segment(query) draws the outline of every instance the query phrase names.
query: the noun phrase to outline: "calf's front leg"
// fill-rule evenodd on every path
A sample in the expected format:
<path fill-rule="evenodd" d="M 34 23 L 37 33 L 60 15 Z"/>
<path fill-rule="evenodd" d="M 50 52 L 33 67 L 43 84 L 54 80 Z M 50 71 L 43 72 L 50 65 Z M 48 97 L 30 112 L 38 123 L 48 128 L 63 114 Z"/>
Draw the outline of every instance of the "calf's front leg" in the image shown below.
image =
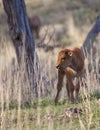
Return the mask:
<path fill-rule="evenodd" d="M 57 93 L 55 99 L 55 105 L 57 105 L 60 91 L 61 91 L 63 83 L 64 74 L 65 73 L 59 70 L 58 71 L 58 78 L 57 89 Z"/>

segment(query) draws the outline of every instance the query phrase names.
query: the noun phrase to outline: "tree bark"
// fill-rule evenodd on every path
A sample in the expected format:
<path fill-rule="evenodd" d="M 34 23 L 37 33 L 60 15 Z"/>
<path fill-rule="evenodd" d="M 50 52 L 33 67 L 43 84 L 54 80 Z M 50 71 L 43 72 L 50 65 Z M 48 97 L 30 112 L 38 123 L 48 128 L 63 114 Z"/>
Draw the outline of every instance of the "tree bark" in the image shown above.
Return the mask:
<path fill-rule="evenodd" d="M 27 16 L 26 9 L 25 5 L 24 0 L 3 0 L 4 9 L 7 15 L 7 19 L 9 28 L 9 30 L 13 44 L 15 48 L 16 53 L 19 66 L 22 66 L 22 61 L 21 61 L 24 56 L 24 60 L 26 68 L 26 69 L 28 76 L 31 75 L 32 77 L 30 78 L 34 79 L 34 71 L 33 67 L 34 63 L 34 57 L 35 45 L 33 35 L 30 28 L 29 23 L 28 17 Z M 34 86 L 34 83 L 33 84 Z"/>
<path fill-rule="evenodd" d="M 100 45 L 97 45 L 98 43 L 99 42 L 95 43 L 96 38 L 100 32 L 100 14 L 97 18 L 95 23 L 90 31 L 87 36 L 81 48 L 82 48 L 83 51 L 85 56 L 88 60 L 88 68 L 89 72 L 91 72 L 95 73 L 97 81 L 100 83 L 100 59 L 99 55 L 100 55 L 99 49 L 100 51 L 99 47 Z"/>
<path fill-rule="evenodd" d="M 100 15 L 99 15 L 96 20 L 95 24 L 94 25 L 88 34 L 82 46 L 82 49 L 84 50 L 86 57 L 88 53 L 89 55 L 92 48 L 93 48 L 93 44 L 96 38 L 100 31 Z"/>

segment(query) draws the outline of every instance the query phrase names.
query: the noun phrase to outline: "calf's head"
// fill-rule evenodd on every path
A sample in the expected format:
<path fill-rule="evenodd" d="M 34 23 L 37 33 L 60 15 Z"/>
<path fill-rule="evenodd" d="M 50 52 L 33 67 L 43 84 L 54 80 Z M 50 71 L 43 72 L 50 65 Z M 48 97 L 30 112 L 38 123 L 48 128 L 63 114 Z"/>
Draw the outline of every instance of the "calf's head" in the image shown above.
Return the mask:
<path fill-rule="evenodd" d="M 65 70 L 66 68 L 67 67 L 71 64 L 73 52 L 71 50 L 67 49 L 64 49 L 60 51 L 58 55 L 58 60 L 57 61 L 56 68 L 61 70 Z"/>

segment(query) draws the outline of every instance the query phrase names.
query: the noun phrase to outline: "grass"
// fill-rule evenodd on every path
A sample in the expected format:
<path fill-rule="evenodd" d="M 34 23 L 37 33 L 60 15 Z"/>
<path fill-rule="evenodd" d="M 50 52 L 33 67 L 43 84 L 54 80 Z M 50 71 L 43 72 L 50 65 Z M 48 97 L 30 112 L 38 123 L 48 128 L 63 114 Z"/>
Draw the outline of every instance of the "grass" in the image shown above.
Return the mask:
<path fill-rule="evenodd" d="M 22 130 L 27 129 L 28 126 L 28 129 L 36 130 L 39 129 L 48 129 L 48 130 L 52 128 L 53 129 L 58 130 L 63 129 L 61 130 L 66 130 L 67 127 L 69 130 L 73 129 L 77 130 L 78 128 L 81 129 L 83 123 L 85 129 L 99 128 L 100 126 L 100 110 L 97 103 L 94 101 L 97 99 L 94 99 L 90 101 L 88 101 L 88 98 L 86 102 L 82 101 L 82 102 L 78 104 L 74 104 L 66 102 L 66 103 L 55 106 L 53 102 L 54 101 L 48 102 L 48 100 L 42 99 L 39 106 L 38 102 L 36 106 L 36 102 L 32 104 L 35 104 L 35 106 L 31 106 L 25 107 L 20 111 L 20 120 L 21 126 L 20 126 Z M 15 108 L 7 110 L 3 113 L 5 116 L 1 118 L 5 119 L 6 127 L 10 127 L 10 128 L 15 126 L 17 128 L 19 124 L 17 124 L 19 119 L 18 114 L 18 108 L 17 110 L 15 106 Z M 66 108 L 70 108 L 69 107 L 73 108 L 78 107 L 82 107 L 82 115 L 78 118 L 75 117 L 71 118 L 67 117 L 64 112 Z M 90 126 L 89 124 L 90 122 Z M 5 118 L 6 117 L 6 120 Z"/>
<path fill-rule="evenodd" d="M 22 67 L 17 69 L 17 64 L 14 69 L 10 58 L 9 60 L 9 54 L 13 59 L 14 53 L 10 53 L 7 48 L 7 43 L 9 43 L 5 40 L 1 42 L 4 45 L 0 47 L 2 47 L 2 51 L 0 53 L 1 64 L 0 65 L 0 94 L 1 92 L 0 101 L 0 111 L 1 115 L 0 116 L 1 124 L 0 126 L 1 130 L 10 130 L 8 129 L 22 130 L 67 130 L 65 129 L 71 130 L 75 130 L 79 129 L 82 130 L 99 129 L 100 127 L 100 103 L 98 99 L 99 99 L 100 95 L 100 91 L 98 83 L 98 79 L 95 79 L 95 75 L 93 75 L 92 71 L 90 74 L 87 65 L 86 66 L 86 76 L 85 83 L 87 84 L 88 88 L 88 90 L 85 85 L 84 83 L 84 87 L 81 87 L 80 98 L 80 102 L 77 104 L 73 104 L 67 101 L 67 97 L 66 93 L 65 84 L 62 90 L 58 105 L 56 107 L 54 104 L 54 100 L 56 92 L 57 76 L 57 72 L 55 68 L 55 62 L 57 58 L 57 54 L 59 50 L 54 50 L 56 51 L 46 53 L 40 49 L 39 52 L 37 48 L 38 58 L 35 54 L 35 62 L 34 62 L 36 82 L 38 82 L 38 98 L 36 97 L 35 90 L 31 88 L 29 84 L 29 80 L 24 78 L 24 76 L 26 72 L 24 67 L 24 62 L 23 60 L 23 65 Z M 66 115 L 66 109 L 68 108 L 82 108 L 82 115 L 79 115 L 71 117 L 71 118 Z M 98 75 L 98 63 L 96 66 L 96 71 Z M 37 67 L 36 62 L 38 59 L 38 70 Z M 90 60 L 92 65 L 94 65 L 93 64 L 92 60 Z M 12 51 L 12 47 L 8 46 Z M 39 79 L 38 74 L 41 74 Z M 2 67 L 3 69 L 3 74 L 2 71 Z M 49 61 L 48 59 L 49 56 Z M 13 76 L 12 74 L 13 71 Z M 98 91 L 95 90 L 97 89 Z"/>
<path fill-rule="evenodd" d="M 50 53 L 50 52 L 45 55 L 46 54 L 42 52 L 44 51 L 39 51 L 38 54 L 40 56 L 38 60 L 38 71 L 36 68 L 37 68 L 36 64 L 35 64 L 36 81 L 40 80 L 39 81 L 38 86 L 38 90 L 39 98 L 36 98 L 34 90 L 30 88 L 28 79 L 24 82 L 24 73 L 25 75 L 24 60 L 22 68 L 14 74 L 13 75 L 13 81 L 11 76 L 12 70 L 12 66 L 10 61 L 8 65 L 10 66 L 6 65 L 7 72 L 5 69 L 5 74 L 7 73 L 7 77 L 5 78 L 1 77 L 0 80 L 0 94 L 1 92 L 0 103 L 1 101 L 0 108 L 1 114 L 0 116 L 1 124 L 0 126 L 2 130 L 6 129 L 7 130 L 11 129 L 20 130 L 62 130 L 67 130 L 65 129 L 71 130 L 75 130 L 79 129 L 82 130 L 99 129 L 100 127 L 100 104 L 98 99 L 100 98 L 100 92 L 98 87 L 98 91 L 95 91 L 95 86 L 98 86 L 98 79 L 94 82 L 95 83 L 91 82 L 94 78 L 92 74 L 93 73 L 89 74 L 88 69 L 86 69 L 86 77 L 85 81 L 89 89 L 85 89 L 85 86 L 81 87 L 80 98 L 80 102 L 77 104 L 73 104 L 67 101 L 65 86 L 63 89 L 61 95 L 61 97 L 57 106 L 54 105 L 54 99 L 56 92 L 56 85 L 57 79 L 55 65 L 55 60 L 57 57 L 56 53 L 57 55 L 58 49 L 57 52 Z M 66 109 L 69 108 L 82 108 L 82 115 L 80 115 L 69 117 L 66 114 Z M 6 53 L 2 51 L 1 55 L 0 56 L 5 56 L 10 53 L 6 49 Z M 2 60 L 1 64 L 0 65 L 0 69 L 4 64 L 5 60 Z M 41 72 L 40 78 L 38 80 L 38 73 Z M 6 45 L 2 46 L 2 50 L 6 48 Z M 36 63 L 37 59 L 36 55 L 35 58 L 35 63 Z M 93 84 L 91 89 L 91 84 Z M 49 60 L 48 62 L 48 58 L 49 56 Z M 7 43 L 6 40 L 5 43 Z"/>

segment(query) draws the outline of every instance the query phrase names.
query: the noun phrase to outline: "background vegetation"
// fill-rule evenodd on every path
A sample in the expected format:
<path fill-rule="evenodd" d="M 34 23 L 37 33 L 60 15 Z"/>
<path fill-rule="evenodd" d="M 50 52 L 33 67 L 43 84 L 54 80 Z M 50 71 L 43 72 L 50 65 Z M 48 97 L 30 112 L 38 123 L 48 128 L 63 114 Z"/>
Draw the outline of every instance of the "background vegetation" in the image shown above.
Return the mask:
<path fill-rule="evenodd" d="M 39 0 L 25 0 L 27 9 L 28 16 L 37 15 L 39 16 L 42 22 L 42 25 L 40 33 L 40 39 L 35 39 L 36 45 L 35 64 L 35 79 L 38 87 L 37 90 L 30 88 L 28 79 L 25 80 L 24 77 L 25 72 L 24 61 L 22 61 L 22 65 L 20 69 L 15 63 L 15 67 L 11 66 L 13 65 L 12 59 L 16 58 L 15 52 L 11 41 L 8 29 L 6 15 L 3 9 L 3 5 L 0 0 L 0 96 L 0 126 L 1 130 L 42 130 L 73 130 L 82 129 L 80 130 L 100 129 L 100 96 L 100 79 L 97 78 L 100 72 L 100 66 L 98 66 L 99 58 L 100 56 L 98 52 L 100 52 L 99 41 L 99 35 L 96 40 L 96 44 L 98 49 L 97 56 L 95 60 L 95 68 L 92 56 L 90 60 L 92 70 L 93 71 L 89 72 L 88 67 L 88 61 L 86 61 L 86 78 L 84 82 L 84 88 L 81 87 L 80 98 L 80 103 L 74 104 L 67 102 L 67 97 L 65 88 L 64 86 L 60 98 L 61 96 L 58 106 L 55 106 L 53 101 L 56 93 L 57 71 L 55 68 L 56 61 L 59 50 L 64 47 L 81 46 L 85 39 L 97 16 L 100 12 L 100 0 Z M 82 114 L 76 114 L 69 117 L 67 113 L 68 108 L 82 108 Z M 45 35 L 47 32 L 46 38 L 42 41 Z M 38 70 L 36 63 L 38 59 Z M 85 87 L 87 83 L 88 88 Z M 39 74 L 42 73 L 39 78 Z M 15 70 L 16 67 L 17 73 Z"/>

